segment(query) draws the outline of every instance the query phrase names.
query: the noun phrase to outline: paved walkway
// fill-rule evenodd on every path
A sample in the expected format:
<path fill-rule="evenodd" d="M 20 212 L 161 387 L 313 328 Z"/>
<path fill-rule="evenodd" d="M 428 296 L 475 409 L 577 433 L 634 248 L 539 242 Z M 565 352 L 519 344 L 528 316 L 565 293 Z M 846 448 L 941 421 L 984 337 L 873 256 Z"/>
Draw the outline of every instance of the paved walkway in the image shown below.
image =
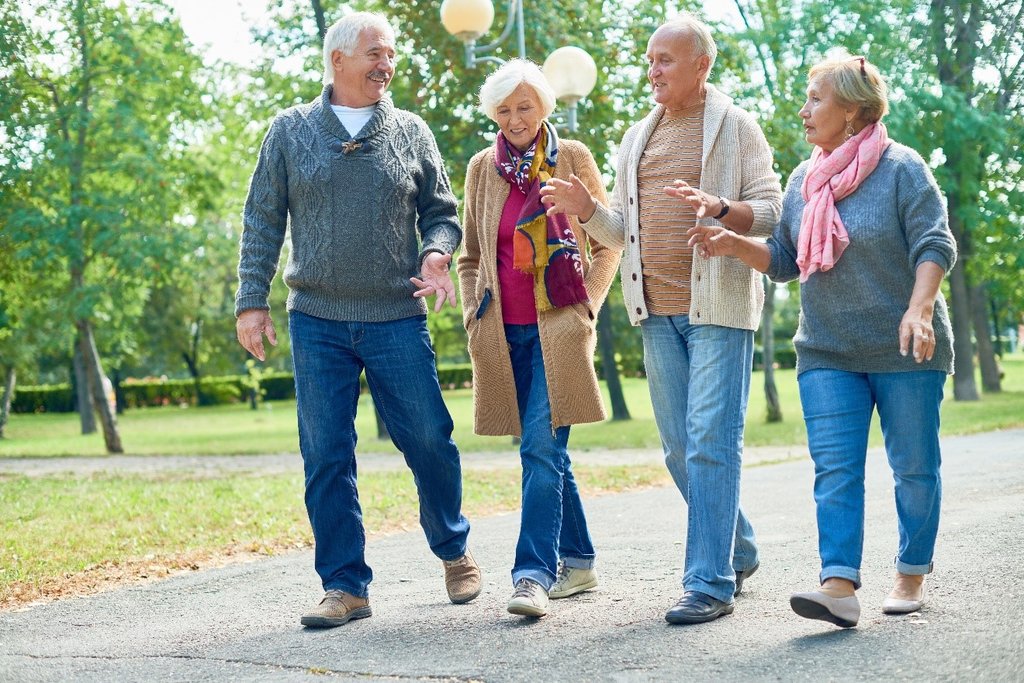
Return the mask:
<path fill-rule="evenodd" d="M 301 457 L 296 454 L 175 456 L 152 455 L 148 456 L 126 455 L 91 457 L 40 457 L 0 458 L 0 473 L 23 474 L 30 476 L 42 476 L 62 473 L 91 474 L 103 472 L 138 473 L 185 471 L 199 475 L 217 476 L 226 472 L 275 474 L 301 471 Z M 599 449 L 595 450 L 572 450 L 573 463 L 584 465 L 649 464 L 662 462 L 664 453 L 659 449 Z M 462 460 L 464 469 L 484 470 L 520 467 L 517 447 L 510 445 L 506 452 L 462 453 Z M 747 448 L 743 463 L 747 466 L 807 457 L 806 446 Z M 404 461 L 398 454 L 364 453 L 357 456 L 360 472 L 406 469 Z"/>
<path fill-rule="evenodd" d="M 181 575 L 164 581 L 0 614 L 0 681 L 296 681 L 339 680 L 511 681 L 564 680 L 635 681 L 659 680 L 786 681 L 859 680 L 1021 681 L 1024 646 L 1020 625 L 1024 617 L 1024 429 L 944 439 L 944 515 L 934 573 L 929 579 L 931 602 L 921 614 L 885 617 L 878 608 L 890 585 L 896 535 L 891 476 L 880 451 L 870 453 L 866 486 L 868 500 L 861 624 L 850 631 L 796 617 L 788 608 L 788 593 L 816 585 L 817 564 L 810 463 L 803 459 L 744 470 L 743 505 L 758 530 L 762 569 L 750 579 L 733 615 L 705 625 L 672 628 L 663 621 L 663 613 L 679 596 L 686 509 L 672 487 L 601 497 L 585 501 L 599 555 L 600 587 L 575 598 L 552 603 L 549 616 L 527 621 L 505 612 L 518 521 L 515 513 L 474 520 L 470 542 L 485 571 L 484 593 L 469 605 L 453 606 L 445 599 L 440 563 L 431 556 L 419 531 L 371 540 L 366 554 L 376 576 L 372 589 L 373 617 L 328 631 L 303 630 L 296 616 L 321 595 L 308 550 L 246 564 Z"/>

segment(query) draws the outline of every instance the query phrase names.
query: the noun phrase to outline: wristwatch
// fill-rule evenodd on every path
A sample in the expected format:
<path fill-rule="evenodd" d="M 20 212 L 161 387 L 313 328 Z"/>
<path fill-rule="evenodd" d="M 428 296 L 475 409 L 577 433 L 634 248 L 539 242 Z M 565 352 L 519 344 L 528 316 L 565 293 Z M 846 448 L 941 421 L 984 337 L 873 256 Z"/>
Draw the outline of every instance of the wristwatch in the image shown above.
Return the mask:
<path fill-rule="evenodd" d="M 728 214 L 730 210 L 730 205 L 727 199 L 720 196 L 719 199 L 722 206 L 721 210 L 718 215 L 712 217 L 716 220 L 720 220 Z"/>

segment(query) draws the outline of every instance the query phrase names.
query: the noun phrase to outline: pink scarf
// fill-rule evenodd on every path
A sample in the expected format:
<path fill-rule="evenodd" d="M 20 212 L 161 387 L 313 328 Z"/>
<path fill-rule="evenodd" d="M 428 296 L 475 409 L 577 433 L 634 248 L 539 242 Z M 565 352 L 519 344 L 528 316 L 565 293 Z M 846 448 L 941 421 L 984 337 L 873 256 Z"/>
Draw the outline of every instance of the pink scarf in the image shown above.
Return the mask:
<path fill-rule="evenodd" d="M 878 122 L 867 126 L 829 154 L 816 146 L 811 154 L 809 167 L 802 184 L 802 196 L 806 203 L 802 215 L 796 261 L 800 271 L 800 283 L 804 282 L 816 271 L 828 271 L 834 266 L 849 243 L 848 234 L 835 206 L 837 202 L 853 193 L 866 177 L 872 173 L 890 142 L 884 124 Z"/>

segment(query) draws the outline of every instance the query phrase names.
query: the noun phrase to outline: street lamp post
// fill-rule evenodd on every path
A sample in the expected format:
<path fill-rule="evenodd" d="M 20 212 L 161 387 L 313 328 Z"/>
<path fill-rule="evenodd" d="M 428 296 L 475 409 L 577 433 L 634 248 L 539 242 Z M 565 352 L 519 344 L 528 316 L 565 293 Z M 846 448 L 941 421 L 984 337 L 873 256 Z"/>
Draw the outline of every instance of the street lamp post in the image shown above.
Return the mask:
<path fill-rule="evenodd" d="M 508 16 L 502 32 L 494 42 L 481 46 L 476 45 L 477 40 L 489 31 L 494 19 L 494 7 L 491 0 L 443 0 L 440 11 L 441 20 L 445 29 L 464 43 L 466 63 L 470 69 L 485 61 L 501 64 L 505 61 L 488 53 L 500 46 L 516 29 L 519 58 L 526 58 L 523 12 L 524 0 L 508 0 Z M 584 49 L 566 45 L 552 52 L 544 62 L 543 71 L 555 92 L 557 99 L 565 103 L 568 111 L 567 127 L 570 132 L 577 132 L 576 106 L 579 101 L 591 92 L 596 83 L 597 71 L 595 62 Z"/>

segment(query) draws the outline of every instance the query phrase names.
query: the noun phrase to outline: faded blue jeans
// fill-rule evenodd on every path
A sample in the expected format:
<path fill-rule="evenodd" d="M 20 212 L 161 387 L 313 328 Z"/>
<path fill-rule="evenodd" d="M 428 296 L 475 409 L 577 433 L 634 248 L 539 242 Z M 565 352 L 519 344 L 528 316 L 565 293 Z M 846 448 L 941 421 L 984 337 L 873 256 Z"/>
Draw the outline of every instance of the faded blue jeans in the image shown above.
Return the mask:
<path fill-rule="evenodd" d="M 567 445 L 570 430 L 567 425 L 552 430 L 548 390 L 539 334 L 537 325 L 504 325 L 505 329 L 516 388 L 522 431 L 520 454 L 523 468 L 521 524 L 512 576 L 513 584 L 522 578 L 529 578 L 549 591 L 557 577 L 557 566 L 560 558 L 568 567 L 592 568 L 595 552 L 588 529 L 578 489 L 572 471 Z"/>
<path fill-rule="evenodd" d="M 296 390 L 300 448 L 305 470 L 305 501 L 315 540 L 315 566 L 325 590 L 340 590 L 366 598 L 373 573 L 364 560 L 365 536 L 357 488 L 355 416 L 360 389 L 359 377 L 364 368 L 375 403 L 397 448 L 402 452 L 416 482 L 420 506 L 420 522 L 432 552 L 442 560 L 454 560 L 465 554 L 469 523 L 461 513 L 462 480 L 459 452 L 451 437 L 453 422 L 442 398 L 425 316 L 376 323 L 332 321 L 293 311 L 288 314 Z"/>
<path fill-rule="evenodd" d="M 856 373 L 830 369 L 815 369 L 802 372 L 798 378 L 810 453 L 815 465 L 814 497 L 817 507 L 821 582 L 833 577 L 850 580 L 859 588 L 864 532 L 864 476 L 871 414 L 877 409 L 888 459 L 894 477 L 899 540 L 895 564 L 897 572 L 909 575 L 930 574 L 939 521 L 941 498 L 939 427 L 941 402 L 946 373 L 932 370 L 883 373 Z"/>
<path fill-rule="evenodd" d="M 651 316 L 641 322 L 646 370 L 655 417 L 664 448 L 667 467 L 688 506 L 684 590 L 702 592 L 724 602 L 732 601 L 735 588 L 735 572 L 750 569 L 759 562 L 752 526 L 739 507 L 741 463 L 745 414 L 748 400 L 753 351 L 753 331 L 710 325 L 690 325 L 689 316 Z"/>

